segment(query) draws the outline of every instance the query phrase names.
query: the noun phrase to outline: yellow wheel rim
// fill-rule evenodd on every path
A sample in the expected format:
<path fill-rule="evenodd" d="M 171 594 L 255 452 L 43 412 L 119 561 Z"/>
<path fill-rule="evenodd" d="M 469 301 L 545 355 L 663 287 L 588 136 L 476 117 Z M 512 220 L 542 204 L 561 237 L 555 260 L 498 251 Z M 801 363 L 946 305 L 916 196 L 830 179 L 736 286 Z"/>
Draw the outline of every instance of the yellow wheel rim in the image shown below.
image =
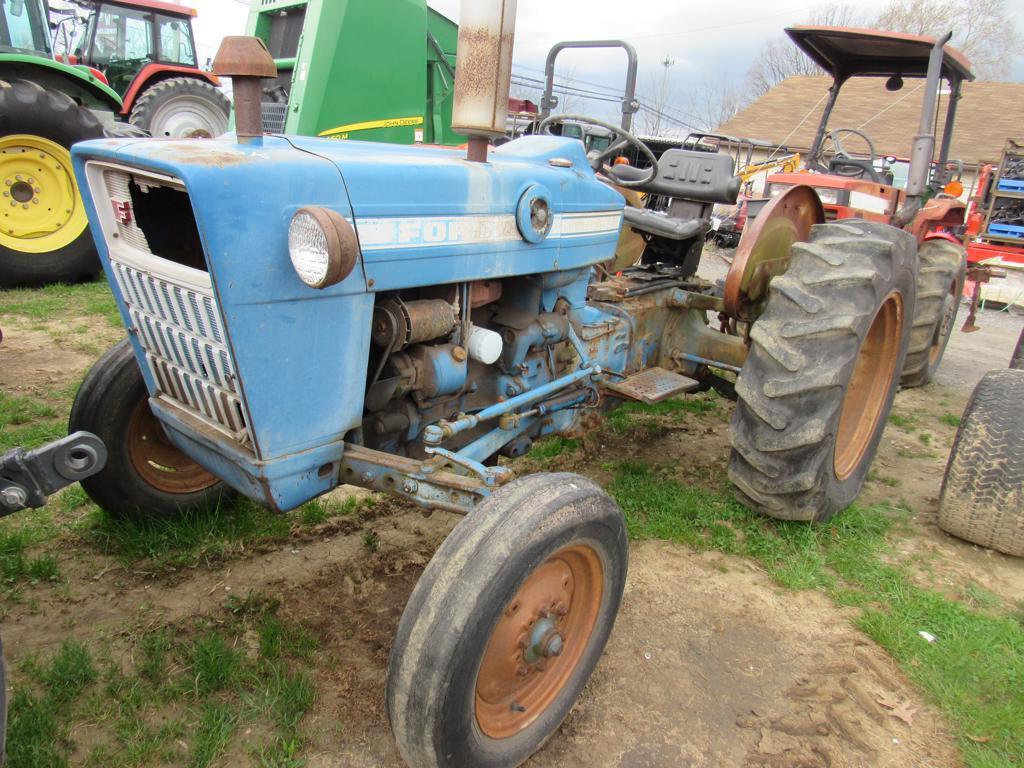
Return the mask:
<path fill-rule="evenodd" d="M 39 136 L 15 134 L 0 138 L 0 245 L 15 251 L 37 254 L 48 253 L 67 246 L 80 236 L 87 226 L 87 220 L 72 169 L 70 151 L 59 144 Z"/>

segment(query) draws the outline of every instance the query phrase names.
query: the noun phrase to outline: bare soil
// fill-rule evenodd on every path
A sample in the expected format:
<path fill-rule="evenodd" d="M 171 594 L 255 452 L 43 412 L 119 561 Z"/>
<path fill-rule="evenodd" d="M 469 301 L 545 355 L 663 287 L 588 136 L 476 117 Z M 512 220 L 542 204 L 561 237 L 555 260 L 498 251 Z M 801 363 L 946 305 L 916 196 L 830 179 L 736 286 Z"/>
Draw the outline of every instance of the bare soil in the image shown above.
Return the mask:
<path fill-rule="evenodd" d="M 942 717 L 927 706 L 885 653 L 852 626 L 853 613 L 818 593 L 784 591 L 747 560 L 661 543 L 634 543 L 625 600 L 607 651 L 580 700 L 559 731 L 527 765 L 650 768 L 754 766 L 789 768 L 820 766 L 958 766 L 958 759 Z M 72 636 L 86 637 L 217 612 L 227 595 L 256 590 L 281 597 L 284 615 L 308 622 L 323 642 L 317 663 L 318 699 L 304 726 L 311 740 L 305 755 L 310 768 L 400 766 L 384 712 L 383 688 L 388 652 L 403 606 L 421 570 L 458 518 L 440 511 L 427 518 L 409 506 L 386 501 L 358 522 L 329 523 L 268 550 L 242 552 L 222 562 L 159 577 L 121 568 L 115 561 L 70 541 L 59 555 L 65 586 L 33 588 L 28 599 L 7 606 L 2 628 L 6 652 L 13 661 Z M 966 376 L 955 384 L 899 393 L 895 413 L 913 417 L 914 427 L 888 427 L 864 501 L 905 502 L 913 511 L 910 533 L 896 547 L 917 557 L 922 579 L 960 596 L 972 581 L 1012 601 L 1024 593 L 1024 564 L 949 537 L 936 527 L 937 501 L 945 459 L 956 428 L 941 423 L 940 415 L 961 412 L 973 382 Z M 41 393 L 65 386 L 83 374 L 92 358 L 24 325 L 5 321 L 5 337 L 0 352 L 0 385 L 5 393 Z M 728 452 L 728 428 L 720 413 L 692 417 L 647 439 L 613 447 L 643 461 L 681 460 L 681 479 L 703 484 L 722 477 Z M 593 432 L 571 461 L 574 469 L 604 480 L 608 448 Z M 973 351 L 958 340 L 949 353 L 961 367 Z M 370 553 L 362 540 L 367 528 L 379 535 L 379 550 Z M 226 764 L 245 764 L 252 759 L 241 749 Z"/>

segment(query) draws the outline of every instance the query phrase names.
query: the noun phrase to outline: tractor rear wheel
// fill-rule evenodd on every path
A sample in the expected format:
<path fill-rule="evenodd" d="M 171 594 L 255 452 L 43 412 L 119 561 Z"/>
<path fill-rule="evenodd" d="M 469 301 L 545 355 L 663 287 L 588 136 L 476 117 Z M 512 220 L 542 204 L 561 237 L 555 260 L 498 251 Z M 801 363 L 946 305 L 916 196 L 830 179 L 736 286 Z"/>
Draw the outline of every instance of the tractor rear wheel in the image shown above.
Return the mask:
<path fill-rule="evenodd" d="M 460 521 L 429 562 L 405 608 L 389 660 L 386 701 L 391 726 L 403 758 L 413 768 L 467 767 L 494 768 L 519 765 L 544 743 L 566 717 L 597 664 L 612 629 L 624 589 L 628 557 L 624 515 L 612 499 L 592 481 L 576 474 L 542 474 L 524 477 L 503 486 Z"/>
<path fill-rule="evenodd" d="M 62 92 L 46 89 L 34 82 L 23 80 L 0 81 L 0 247 L 0 287 L 35 286 L 48 282 L 75 282 L 93 277 L 99 272 L 100 265 L 71 163 L 70 148 L 75 142 L 104 136 L 103 127 L 95 115 Z"/>
<path fill-rule="evenodd" d="M 227 131 L 230 111 L 230 102 L 220 90 L 207 81 L 194 77 L 175 77 L 160 81 L 145 89 L 133 106 L 129 119 L 132 124 L 159 138 L 216 138 Z"/>
<path fill-rule="evenodd" d="M 977 385 L 965 410 L 948 461 L 940 498 L 939 527 L 959 538 L 1015 556 L 1024 557 L 1024 397 L 1024 370 L 1008 369 L 989 371 Z"/>
<path fill-rule="evenodd" d="M 149 406 L 147 389 L 130 343 L 127 339 L 112 347 L 90 370 L 76 395 L 69 421 L 69 434 L 79 430 L 90 431 L 102 439 L 108 450 L 108 460 L 102 471 L 81 481 L 81 485 L 92 500 L 112 517 L 140 521 L 148 519 L 172 519 L 192 511 L 213 507 L 232 494 L 231 489 L 176 448 L 168 439 Z"/>
<path fill-rule="evenodd" d="M 808 242 L 795 243 L 787 272 L 771 280 L 766 307 L 751 329 L 752 344 L 736 385 L 738 400 L 731 422 L 732 451 L 728 470 L 741 503 L 774 518 L 823 522 L 852 502 L 861 489 L 890 411 L 905 358 L 915 298 L 915 242 L 909 234 L 887 225 L 862 220 L 814 225 Z"/>
<path fill-rule="evenodd" d="M 966 276 L 966 255 L 963 248 L 946 239 L 925 240 L 918 248 L 919 260 L 917 294 L 910 340 L 901 378 L 901 385 L 906 388 L 924 386 L 932 380 L 940 364 L 954 327 Z"/>

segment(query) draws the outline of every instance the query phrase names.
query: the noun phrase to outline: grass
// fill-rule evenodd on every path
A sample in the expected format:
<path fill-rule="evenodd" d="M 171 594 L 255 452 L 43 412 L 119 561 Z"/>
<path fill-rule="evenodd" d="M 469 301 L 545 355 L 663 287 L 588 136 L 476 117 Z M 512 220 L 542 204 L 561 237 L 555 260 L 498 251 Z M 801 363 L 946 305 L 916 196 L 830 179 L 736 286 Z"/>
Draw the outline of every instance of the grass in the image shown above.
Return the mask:
<path fill-rule="evenodd" d="M 827 524 L 816 526 L 763 519 L 723 493 L 680 485 L 666 470 L 629 463 L 619 464 L 609 490 L 624 509 L 633 538 L 660 538 L 749 557 L 758 562 L 778 583 L 793 589 L 820 588 L 840 604 L 861 608 L 857 625 L 898 661 L 908 677 L 920 686 L 952 724 L 966 764 L 972 768 L 1017 768 L 1024 753 L 1024 617 L 1019 606 L 1003 606 L 997 595 L 975 590 L 973 607 L 915 584 L 906 565 L 892 564 L 886 535 L 902 529 L 907 511 L 889 506 L 850 507 Z M 938 638 L 929 644 L 918 633 L 923 629 Z"/>
<path fill-rule="evenodd" d="M 10 767 L 64 768 L 77 754 L 79 734 L 90 729 L 93 746 L 83 762 L 88 766 L 120 768 L 158 764 L 186 765 L 192 768 L 221 765 L 240 731 L 260 733 L 250 739 L 259 765 L 302 766 L 298 757 L 305 743 L 301 722 L 317 698 L 311 667 L 319 643 L 309 630 L 279 615 L 278 601 L 253 594 L 230 601 L 217 616 L 158 628 L 131 638 L 127 649 L 118 649 L 118 662 L 110 645 L 95 652 L 74 641 L 66 641 L 49 660 L 31 657 L 22 664 L 13 685 L 8 746 Z M 261 639 L 255 646 L 245 640 L 255 634 Z"/>
<path fill-rule="evenodd" d="M 549 461 L 561 455 L 577 451 L 580 447 L 580 441 L 573 438 L 567 438 L 560 435 L 556 435 L 536 442 L 527 455 L 530 459 L 540 462 Z"/>
<path fill-rule="evenodd" d="M 888 422 L 904 430 L 909 430 L 915 427 L 917 423 L 917 417 L 913 415 L 906 415 L 894 413 L 891 413 L 888 419 Z"/>
<path fill-rule="evenodd" d="M 671 398 L 652 404 L 647 404 L 633 401 L 624 403 L 608 414 L 605 423 L 614 434 L 623 435 L 637 427 L 649 432 L 658 430 L 662 419 L 677 423 L 682 421 L 687 414 L 703 414 L 715 412 L 720 408 L 714 393 L 705 393 L 701 395 L 679 398 Z"/>
<path fill-rule="evenodd" d="M 122 323 L 114 298 L 105 280 L 73 285 L 56 284 L 36 289 L 13 289 L 4 291 L 4 315 L 19 316 L 32 321 L 44 322 L 62 318 L 81 316 L 96 316 L 104 318 L 111 327 L 121 327 Z M 85 333 L 93 329 L 86 328 Z"/>
<path fill-rule="evenodd" d="M 958 414 L 948 412 L 940 415 L 938 418 L 940 422 L 948 426 L 955 427 L 959 427 L 961 420 L 961 416 Z"/>
<path fill-rule="evenodd" d="M 81 527 L 84 536 L 101 551 L 116 558 L 125 565 L 146 561 L 147 572 L 155 572 L 217 561 L 254 545 L 287 539 L 296 520 L 302 526 L 312 526 L 339 516 L 351 515 L 358 510 L 374 503 L 373 497 L 348 497 L 340 502 L 327 499 L 314 500 L 287 516 L 275 513 L 247 499 L 240 499 L 206 510 L 187 514 L 178 519 L 117 520 L 94 508 Z"/>

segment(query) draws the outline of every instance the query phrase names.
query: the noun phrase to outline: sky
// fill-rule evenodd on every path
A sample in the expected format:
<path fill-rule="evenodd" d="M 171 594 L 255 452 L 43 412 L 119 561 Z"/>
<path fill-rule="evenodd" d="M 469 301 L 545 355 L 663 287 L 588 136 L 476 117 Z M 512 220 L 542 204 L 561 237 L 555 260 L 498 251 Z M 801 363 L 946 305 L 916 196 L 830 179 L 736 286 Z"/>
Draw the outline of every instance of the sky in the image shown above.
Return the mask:
<path fill-rule="evenodd" d="M 827 3 L 804 0 L 732 0 L 724 3 L 682 0 L 519 0 L 514 49 L 514 71 L 526 76 L 541 78 L 546 54 L 553 43 L 568 39 L 625 39 L 636 47 L 640 64 L 638 88 L 641 94 L 652 91 L 663 71 L 662 61 L 675 62 L 667 69 L 673 91 L 678 94 L 713 80 L 740 83 L 761 47 L 771 38 L 779 36 L 786 24 L 803 22 L 809 13 Z M 249 0 L 184 0 L 199 11 L 195 26 L 201 61 L 213 57 L 222 35 L 244 34 Z M 613 51 L 572 51 L 559 54 L 559 68 L 568 68 L 579 87 L 590 89 L 589 82 L 620 89 L 625 77 L 625 54 Z M 460 0 L 428 0 L 429 5 L 458 22 Z M 1007 4 L 1019 30 L 1024 37 L 1024 0 L 1010 0 Z M 609 117 L 618 109 L 612 104 L 591 102 L 584 105 L 590 115 Z M 882 10 L 888 0 L 858 0 L 857 7 L 866 14 Z M 1024 56 L 1017 56 L 1012 65 L 1013 79 L 1024 81 Z"/>

